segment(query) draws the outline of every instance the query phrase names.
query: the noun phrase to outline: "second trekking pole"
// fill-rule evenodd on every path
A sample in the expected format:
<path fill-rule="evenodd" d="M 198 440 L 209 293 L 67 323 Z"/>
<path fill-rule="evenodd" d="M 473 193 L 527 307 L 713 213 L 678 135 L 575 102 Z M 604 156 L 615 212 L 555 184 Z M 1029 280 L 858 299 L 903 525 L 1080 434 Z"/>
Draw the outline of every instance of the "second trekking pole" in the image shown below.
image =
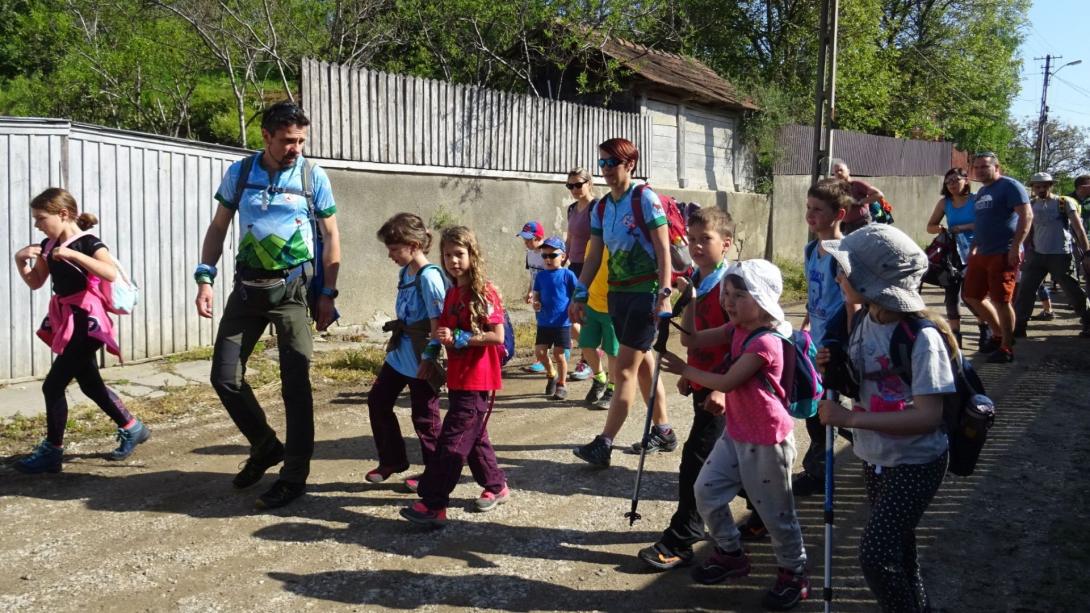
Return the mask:
<path fill-rule="evenodd" d="M 826 428 L 825 445 L 825 469 L 824 534 L 825 545 L 824 552 L 824 584 L 823 589 L 824 609 L 825 613 L 830 613 L 832 601 L 832 550 L 834 518 L 833 513 L 834 483 L 834 428 L 829 424 Z M 830 400 L 837 400 L 837 394 L 832 390 L 826 390 L 825 399 Z"/>
<path fill-rule="evenodd" d="M 681 313 L 692 297 L 692 289 L 687 289 L 681 295 L 673 307 L 672 312 L 658 313 L 658 328 L 656 340 L 652 348 L 654 365 L 650 391 L 647 402 L 647 408 L 641 441 L 641 451 L 631 504 L 631 510 L 623 515 L 629 519 L 630 526 L 641 517 L 637 510 L 646 454 L 650 440 L 652 419 L 661 369 L 660 364 L 660 357 L 667 348 L 671 319 Z"/>

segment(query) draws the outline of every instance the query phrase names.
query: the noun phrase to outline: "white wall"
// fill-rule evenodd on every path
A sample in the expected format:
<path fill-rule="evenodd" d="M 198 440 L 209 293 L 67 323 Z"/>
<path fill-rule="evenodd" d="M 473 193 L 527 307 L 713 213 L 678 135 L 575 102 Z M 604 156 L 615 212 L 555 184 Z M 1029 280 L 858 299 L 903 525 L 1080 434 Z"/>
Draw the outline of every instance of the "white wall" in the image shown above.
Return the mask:
<path fill-rule="evenodd" d="M 652 145 L 649 175 L 652 185 L 714 191 L 735 191 L 741 186 L 748 186 L 746 178 L 737 176 L 737 172 L 749 167 L 738 158 L 745 150 L 737 139 L 737 118 L 736 114 L 661 100 L 647 99 L 644 108 L 651 121 Z"/>

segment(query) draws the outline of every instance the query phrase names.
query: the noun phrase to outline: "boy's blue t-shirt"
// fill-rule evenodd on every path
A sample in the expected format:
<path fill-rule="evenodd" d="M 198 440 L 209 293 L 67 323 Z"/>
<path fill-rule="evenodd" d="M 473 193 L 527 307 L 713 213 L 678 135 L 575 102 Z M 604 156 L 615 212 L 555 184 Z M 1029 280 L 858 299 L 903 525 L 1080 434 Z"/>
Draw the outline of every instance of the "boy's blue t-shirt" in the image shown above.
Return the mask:
<path fill-rule="evenodd" d="M 407 266 L 401 269 L 399 276 L 399 288 L 396 301 L 395 312 L 398 319 L 406 323 L 413 323 L 426 319 L 437 319 L 441 315 L 447 288 L 446 278 L 436 265 L 423 268 L 416 274 L 412 274 Z M 416 377 L 419 364 L 419 357 L 413 349 L 409 335 L 402 335 L 399 345 L 394 351 L 387 353 L 386 362 L 399 373 L 408 377 Z M 418 275 L 420 276 L 420 292 L 417 291 L 415 282 Z"/>
<path fill-rule="evenodd" d="M 826 336 L 829 323 L 836 317 L 846 317 L 844 296 L 835 278 L 839 268 L 832 256 L 828 254 L 821 254 L 816 244 L 804 264 L 807 283 L 807 309 L 810 325 L 810 334 L 815 346 L 821 347 Z"/>
<path fill-rule="evenodd" d="M 1017 226 L 1018 216 L 1014 209 L 1024 203 L 1028 204 L 1030 199 L 1025 188 L 1019 181 L 1002 176 L 990 185 L 982 187 L 976 194 L 974 231 L 978 254 L 985 255 L 1005 254 L 1009 251 Z"/>
<path fill-rule="evenodd" d="M 658 265 L 652 243 L 638 226 L 633 215 L 632 195 L 638 182 L 634 181 L 632 187 L 615 203 L 612 194 L 607 194 L 593 209 L 591 215 L 591 235 L 601 237 L 610 254 L 608 266 L 608 280 L 611 291 L 654 293 L 658 287 Z M 667 223 L 664 209 L 658 196 L 649 188 L 643 188 L 640 204 L 645 222 L 649 232 Z M 602 217 L 598 212 L 601 202 L 605 203 Z"/>
<path fill-rule="evenodd" d="M 537 322 L 539 327 L 568 327 L 572 324 L 567 313 L 571 298 L 579 281 L 574 273 L 568 268 L 551 269 L 538 272 L 534 282 L 533 291 L 538 292 L 540 297 L 541 308 L 537 313 Z"/>
<path fill-rule="evenodd" d="M 300 195 L 285 193 L 269 193 L 267 189 L 246 187 L 238 203 L 237 210 L 240 236 L 236 259 L 238 265 L 255 269 L 272 271 L 293 268 L 313 258 L 315 253 L 313 231 L 307 199 Z M 254 162 L 247 181 L 248 185 L 265 186 L 302 191 L 302 172 L 305 160 L 301 155 L 293 165 L 270 176 L 258 160 Z M 326 218 L 335 214 L 336 208 L 329 179 L 322 167 L 312 164 L 311 188 L 314 195 L 315 217 Z M 232 164 L 225 174 L 215 195 L 216 200 L 229 209 L 235 210 L 235 192 L 243 159 Z"/>

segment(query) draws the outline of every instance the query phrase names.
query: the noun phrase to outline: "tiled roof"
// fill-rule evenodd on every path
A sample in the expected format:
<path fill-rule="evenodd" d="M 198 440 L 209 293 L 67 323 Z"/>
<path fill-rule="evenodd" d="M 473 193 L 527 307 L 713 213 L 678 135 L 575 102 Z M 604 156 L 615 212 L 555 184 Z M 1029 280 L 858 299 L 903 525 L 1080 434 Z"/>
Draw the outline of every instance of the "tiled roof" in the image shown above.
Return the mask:
<path fill-rule="evenodd" d="M 603 53 L 617 60 L 643 78 L 670 90 L 677 92 L 690 99 L 717 106 L 724 106 L 740 110 L 759 110 L 758 106 L 730 83 L 704 64 L 692 58 L 647 48 L 625 40 L 610 37 L 603 42 L 601 49 Z"/>

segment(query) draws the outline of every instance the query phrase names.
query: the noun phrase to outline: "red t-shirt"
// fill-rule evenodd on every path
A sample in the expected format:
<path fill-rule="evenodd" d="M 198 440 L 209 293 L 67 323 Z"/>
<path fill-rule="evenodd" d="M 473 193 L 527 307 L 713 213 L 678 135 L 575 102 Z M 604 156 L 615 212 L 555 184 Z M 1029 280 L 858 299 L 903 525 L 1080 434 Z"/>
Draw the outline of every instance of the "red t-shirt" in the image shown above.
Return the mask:
<path fill-rule="evenodd" d="M 702 296 L 698 296 L 694 304 L 695 329 L 699 331 L 717 328 L 727 323 L 728 318 L 719 301 L 721 282 Z M 728 353 L 731 347 L 725 342 L 719 345 L 697 348 L 689 348 L 687 354 L 687 363 L 695 368 L 706 371 L 712 371 L 721 364 Z M 690 386 L 695 392 L 703 388 L 698 384 L 690 382 Z"/>
<path fill-rule="evenodd" d="M 489 391 L 502 389 L 501 358 L 504 348 L 502 344 L 483 346 L 468 346 L 462 349 L 455 349 L 451 346 L 447 346 L 447 384 L 449 390 L 474 391 Z M 449 289 L 445 297 L 443 311 L 439 318 L 439 326 L 454 329 L 471 330 L 471 324 L 469 316 L 468 295 L 467 288 L 455 286 Z M 486 288 L 486 299 L 490 305 L 485 325 L 504 325 L 504 312 L 500 295 L 492 285 L 488 284 Z"/>

